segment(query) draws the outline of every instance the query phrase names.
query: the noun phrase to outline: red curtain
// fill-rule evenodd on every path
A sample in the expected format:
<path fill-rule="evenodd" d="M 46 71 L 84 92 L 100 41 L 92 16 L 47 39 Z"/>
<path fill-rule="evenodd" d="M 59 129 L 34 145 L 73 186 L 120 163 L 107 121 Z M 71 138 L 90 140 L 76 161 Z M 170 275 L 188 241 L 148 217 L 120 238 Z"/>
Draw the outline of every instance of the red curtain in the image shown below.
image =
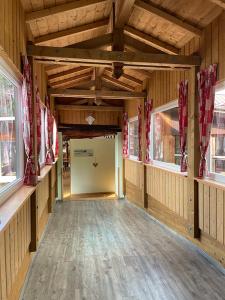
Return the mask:
<path fill-rule="evenodd" d="M 200 148 L 201 156 L 199 170 L 199 177 L 204 177 L 206 170 L 206 155 L 210 139 L 211 127 L 213 119 L 214 106 L 215 92 L 216 77 L 217 65 L 211 65 L 206 69 L 200 71 L 197 75 L 198 82 L 199 104 L 199 121 L 200 143 Z"/>
<path fill-rule="evenodd" d="M 36 113 L 37 131 L 37 149 L 38 163 L 38 167 L 37 174 L 40 175 L 40 166 L 39 159 L 41 148 L 41 100 L 39 90 L 37 84 L 37 76 L 36 78 L 36 87 L 35 85 L 36 93 Z"/>
<path fill-rule="evenodd" d="M 124 158 L 128 157 L 128 113 L 126 112 L 124 112 L 123 117 L 123 156 Z"/>
<path fill-rule="evenodd" d="M 25 169 L 24 180 L 24 184 L 33 186 L 37 184 L 37 171 L 35 167 L 34 147 L 34 128 L 33 119 L 34 119 L 32 107 L 32 74 L 31 67 L 28 61 L 27 57 L 24 57 L 23 76 L 22 94 L 23 108 L 23 137 L 25 149 L 27 160 Z"/>
<path fill-rule="evenodd" d="M 142 161 L 142 107 L 140 104 L 138 107 L 138 141 L 139 145 L 138 158 L 139 161 Z"/>
<path fill-rule="evenodd" d="M 178 102 L 179 110 L 178 108 L 179 118 L 179 125 L 180 145 L 181 160 L 180 163 L 180 171 L 182 172 L 186 172 L 187 170 L 187 158 L 186 151 L 187 137 L 188 117 L 188 82 L 186 79 L 185 81 L 181 81 L 179 84 L 179 97 Z"/>
<path fill-rule="evenodd" d="M 152 104 L 152 100 L 148 100 L 145 104 L 145 125 L 146 143 L 146 155 L 145 159 L 146 163 L 149 163 L 150 161 L 150 138 L 151 122 L 151 118 Z"/>
<path fill-rule="evenodd" d="M 50 109 L 49 100 L 47 96 L 46 101 L 46 105 L 45 122 L 45 131 L 46 147 L 47 151 L 46 156 L 46 165 L 50 165 L 54 162 L 53 143 L 53 126 L 54 118 L 51 113 Z"/>

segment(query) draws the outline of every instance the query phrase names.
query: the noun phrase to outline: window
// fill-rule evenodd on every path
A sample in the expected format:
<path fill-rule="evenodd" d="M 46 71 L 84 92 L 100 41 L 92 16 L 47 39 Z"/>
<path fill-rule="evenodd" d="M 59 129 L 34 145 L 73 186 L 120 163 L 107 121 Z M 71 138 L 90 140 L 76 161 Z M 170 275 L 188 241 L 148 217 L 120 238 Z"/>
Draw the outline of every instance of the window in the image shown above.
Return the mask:
<path fill-rule="evenodd" d="M 152 112 L 152 124 L 151 153 L 153 161 L 156 164 L 179 170 L 180 160 L 181 155 L 180 154 L 180 147 L 179 126 L 178 105 L 178 101 L 174 101 L 174 102 L 168 105 L 162 107 Z"/>
<path fill-rule="evenodd" d="M 39 163 L 42 168 L 45 164 L 46 153 L 45 138 L 45 109 L 44 105 L 41 105 L 41 146 L 39 159 Z"/>
<path fill-rule="evenodd" d="M 216 91 L 215 98 L 214 110 L 213 121 L 211 131 L 210 143 L 209 144 L 207 158 L 207 166 L 209 174 L 209 177 L 216 180 L 225 182 L 225 89 L 219 89 Z"/>
<path fill-rule="evenodd" d="M 3 61 L 0 61 L 0 197 L 0 205 L 3 200 L 3 196 L 8 195 L 9 189 L 22 182 L 23 170 L 23 145 L 21 120 L 21 103 L 20 99 L 21 91 L 21 87 L 20 85 L 8 69 L 8 68 Z"/>
<path fill-rule="evenodd" d="M 138 132 L 138 117 L 137 117 L 130 119 L 128 124 L 129 140 L 129 155 L 132 159 L 133 158 L 137 159 L 139 151 L 139 147 Z"/>

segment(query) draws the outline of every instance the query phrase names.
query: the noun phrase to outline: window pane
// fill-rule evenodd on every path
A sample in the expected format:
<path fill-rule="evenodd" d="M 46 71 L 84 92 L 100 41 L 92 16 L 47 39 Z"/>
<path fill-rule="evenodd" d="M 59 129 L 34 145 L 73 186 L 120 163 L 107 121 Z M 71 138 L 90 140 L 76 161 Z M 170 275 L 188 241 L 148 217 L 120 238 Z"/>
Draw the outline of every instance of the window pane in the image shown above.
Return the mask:
<path fill-rule="evenodd" d="M 215 97 L 215 107 L 213 119 L 213 123 L 211 133 L 208 158 L 208 167 L 210 172 L 214 173 L 218 173 L 222 175 L 225 175 L 225 95 L 217 93 Z"/>
<path fill-rule="evenodd" d="M 178 107 L 173 108 L 169 109 L 162 112 L 158 112 L 153 114 L 153 159 L 156 160 L 168 163 L 172 163 L 178 165 L 180 164 L 180 162 L 179 129 L 178 112 Z"/>
<path fill-rule="evenodd" d="M 134 121 L 129 121 L 129 155 L 133 156 L 138 157 L 139 148 L 138 133 L 138 120 L 132 120 Z"/>
<path fill-rule="evenodd" d="M 16 103 L 17 89 L 14 85 L 5 75 L 0 72 L 0 189 L 17 178 L 17 158 L 16 151 L 17 153 L 16 136 Z"/>

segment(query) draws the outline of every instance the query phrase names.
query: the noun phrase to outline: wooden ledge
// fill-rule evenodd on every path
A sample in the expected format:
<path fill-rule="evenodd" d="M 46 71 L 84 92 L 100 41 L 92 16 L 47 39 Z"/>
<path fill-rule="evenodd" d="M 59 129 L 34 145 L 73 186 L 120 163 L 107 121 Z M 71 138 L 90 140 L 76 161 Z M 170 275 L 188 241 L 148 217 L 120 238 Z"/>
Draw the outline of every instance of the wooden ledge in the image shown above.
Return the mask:
<path fill-rule="evenodd" d="M 35 190 L 37 188 L 23 185 L 22 187 L 21 187 L 12 194 L 0 207 L 0 232 L 4 230 L 7 225 L 12 219 L 17 212 L 24 203 L 31 195 Z"/>
<path fill-rule="evenodd" d="M 41 170 L 41 173 L 39 177 L 38 175 L 38 182 L 41 182 L 49 172 L 52 168 L 53 165 L 48 165 L 44 166 Z"/>
<path fill-rule="evenodd" d="M 143 162 L 135 159 L 133 159 L 129 157 L 123 159 L 125 160 L 129 160 L 127 161 L 135 162 L 139 164 L 143 164 Z"/>
<path fill-rule="evenodd" d="M 223 183 L 221 183 L 212 179 L 206 178 L 208 179 L 204 178 L 200 178 L 196 177 L 194 178 L 195 180 L 196 181 L 203 184 L 211 186 L 216 188 L 223 189 L 225 192 L 225 184 Z"/>
<path fill-rule="evenodd" d="M 188 177 L 187 173 L 185 171 L 184 173 L 174 170 L 168 168 L 164 168 L 160 166 L 149 163 L 150 164 L 144 163 L 145 166 L 149 168 L 154 168 L 159 169 L 165 172 L 171 173 L 182 177 Z"/>

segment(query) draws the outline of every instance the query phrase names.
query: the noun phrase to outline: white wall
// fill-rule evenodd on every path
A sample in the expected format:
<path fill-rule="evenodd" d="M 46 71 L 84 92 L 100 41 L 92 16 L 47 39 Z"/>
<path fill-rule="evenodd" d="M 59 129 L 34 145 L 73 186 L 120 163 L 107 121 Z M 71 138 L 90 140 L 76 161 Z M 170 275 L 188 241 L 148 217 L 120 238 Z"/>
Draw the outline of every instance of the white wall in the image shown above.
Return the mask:
<path fill-rule="evenodd" d="M 91 193 L 106 192 L 115 192 L 115 139 L 93 138 L 95 139 L 75 139 L 71 140 L 70 146 L 71 162 L 71 194 Z M 93 149 L 94 153 L 94 157 L 74 157 L 74 149 Z M 93 167 L 93 162 L 95 162 L 95 158 L 98 165 L 97 167 Z"/>

